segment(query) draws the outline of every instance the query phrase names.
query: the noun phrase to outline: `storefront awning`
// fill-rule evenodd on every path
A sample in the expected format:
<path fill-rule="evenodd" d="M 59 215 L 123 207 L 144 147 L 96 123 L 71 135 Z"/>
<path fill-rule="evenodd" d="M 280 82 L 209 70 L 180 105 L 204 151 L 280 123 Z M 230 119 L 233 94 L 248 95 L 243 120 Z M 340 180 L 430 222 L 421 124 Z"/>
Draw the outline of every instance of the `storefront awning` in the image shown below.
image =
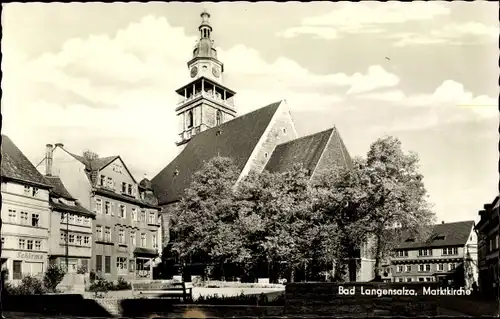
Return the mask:
<path fill-rule="evenodd" d="M 151 257 L 156 257 L 159 255 L 157 250 L 153 249 L 152 249 L 137 247 L 134 251 L 134 255 L 138 256 Z"/>

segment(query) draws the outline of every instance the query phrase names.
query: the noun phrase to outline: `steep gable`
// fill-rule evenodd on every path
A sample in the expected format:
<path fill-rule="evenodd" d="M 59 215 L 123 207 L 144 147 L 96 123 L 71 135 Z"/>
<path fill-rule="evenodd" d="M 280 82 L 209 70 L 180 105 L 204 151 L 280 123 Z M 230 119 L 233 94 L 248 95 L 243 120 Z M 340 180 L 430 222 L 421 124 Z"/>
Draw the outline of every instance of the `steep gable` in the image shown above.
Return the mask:
<path fill-rule="evenodd" d="M 272 154 L 265 168 L 268 172 L 284 172 L 291 169 L 294 164 L 302 164 L 304 168 L 311 172 L 313 172 L 320 158 L 323 153 L 332 133 L 333 129 L 331 129 L 306 136 L 284 143 L 278 145 Z"/>
<path fill-rule="evenodd" d="M 202 168 L 205 162 L 216 156 L 229 157 L 233 159 L 234 163 L 240 171 L 244 169 L 248 161 L 269 125 L 273 117 L 280 106 L 281 102 L 276 102 L 252 112 L 248 113 L 215 127 L 202 132 L 193 137 L 179 155 L 151 180 L 152 186 L 157 197 L 160 205 L 174 202 L 180 199 L 184 191 L 189 185 L 192 179 L 194 173 Z"/>
<path fill-rule="evenodd" d="M 2 178 L 5 178 L 33 184 L 41 188 L 49 189 L 50 187 L 49 183 L 43 176 L 12 141 L 9 137 L 2 135 L 1 148 L 1 174 Z"/>
<path fill-rule="evenodd" d="M 346 147 L 337 129 L 334 127 L 332 130 L 330 137 L 318 162 L 314 170 L 312 178 L 316 178 L 321 175 L 321 171 L 322 172 L 336 166 L 339 167 L 349 168 L 352 167 L 352 160 Z"/>
<path fill-rule="evenodd" d="M 97 164 L 93 165 L 97 168 L 94 170 L 97 170 L 101 172 L 105 172 L 108 170 L 113 170 L 113 165 L 116 164 L 119 166 L 123 167 L 125 172 L 123 173 L 126 173 L 133 183 L 137 184 L 137 182 L 132 174 L 121 157 L 122 156 L 115 156 L 114 158 L 110 157 L 108 157 L 104 159 Z"/>

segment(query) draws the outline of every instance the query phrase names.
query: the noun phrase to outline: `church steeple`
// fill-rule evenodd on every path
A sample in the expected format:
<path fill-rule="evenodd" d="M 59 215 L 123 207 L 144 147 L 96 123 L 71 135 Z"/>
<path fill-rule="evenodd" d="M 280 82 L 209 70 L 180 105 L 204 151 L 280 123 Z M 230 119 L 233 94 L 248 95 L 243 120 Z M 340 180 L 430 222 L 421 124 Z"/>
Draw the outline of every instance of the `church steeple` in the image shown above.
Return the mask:
<path fill-rule="evenodd" d="M 217 56 L 217 51 L 211 38 L 213 30 L 209 20 L 211 15 L 205 9 L 201 14 L 201 22 L 198 28 L 200 33 L 200 37 L 194 47 L 192 59 L 187 63 L 192 81 L 176 91 L 181 96 L 181 100 L 178 104 L 176 111 L 179 121 L 179 138 L 178 146 L 184 145 L 196 134 L 207 129 L 221 124 L 235 117 L 236 115 L 233 98 L 236 93 L 223 85 L 223 78 L 224 66 Z"/>

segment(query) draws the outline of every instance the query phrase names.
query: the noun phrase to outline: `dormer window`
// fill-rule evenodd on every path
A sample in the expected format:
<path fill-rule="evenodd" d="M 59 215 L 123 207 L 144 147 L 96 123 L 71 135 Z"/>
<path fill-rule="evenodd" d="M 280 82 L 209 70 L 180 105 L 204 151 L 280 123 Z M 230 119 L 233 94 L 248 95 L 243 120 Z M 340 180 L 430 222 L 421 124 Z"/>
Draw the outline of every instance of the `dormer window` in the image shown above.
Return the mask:
<path fill-rule="evenodd" d="M 216 132 L 216 136 L 220 136 L 221 134 L 221 130 L 217 130 Z"/>
<path fill-rule="evenodd" d="M 173 176 L 178 176 L 179 175 L 179 171 L 180 170 L 176 169 L 173 174 L 175 175 Z"/>
<path fill-rule="evenodd" d="M 105 186 L 105 177 L 104 175 L 100 175 L 99 184 L 101 186 Z"/>

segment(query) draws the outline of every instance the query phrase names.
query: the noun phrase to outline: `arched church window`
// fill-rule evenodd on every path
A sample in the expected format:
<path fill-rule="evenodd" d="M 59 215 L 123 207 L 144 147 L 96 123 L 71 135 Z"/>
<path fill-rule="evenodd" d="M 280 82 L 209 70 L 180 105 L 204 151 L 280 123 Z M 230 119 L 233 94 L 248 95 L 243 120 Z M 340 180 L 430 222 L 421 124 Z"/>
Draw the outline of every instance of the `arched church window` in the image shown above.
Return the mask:
<path fill-rule="evenodd" d="M 193 127 L 193 112 L 191 111 L 189 111 L 187 115 L 187 127 L 189 128 Z"/>
<path fill-rule="evenodd" d="M 222 120 L 222 112 L 219 110 L 217 110 L 216 119 L 216 124 L 219 125 L 221 124 Z"/>

